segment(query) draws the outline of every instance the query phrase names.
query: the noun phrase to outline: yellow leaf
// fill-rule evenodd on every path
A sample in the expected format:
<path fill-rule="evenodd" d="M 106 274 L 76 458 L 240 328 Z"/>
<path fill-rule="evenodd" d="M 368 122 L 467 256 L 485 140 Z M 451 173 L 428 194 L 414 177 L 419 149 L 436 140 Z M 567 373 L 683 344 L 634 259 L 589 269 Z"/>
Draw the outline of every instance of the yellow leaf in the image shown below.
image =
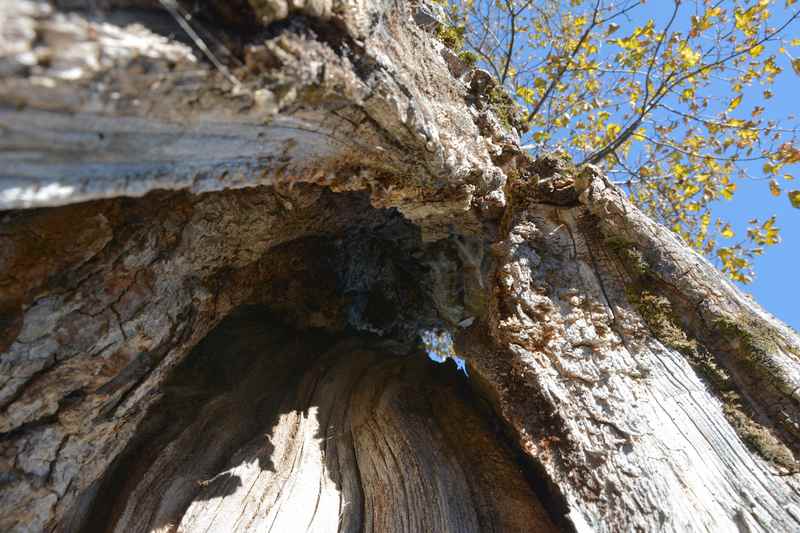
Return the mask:
<path fill-rule="evenodd" d="M 794 177 L 792 175 L 786 174 L 783 177 L 785 180 L 790 181 L 794 180 Z"/>
<path fill-rule="evenodd" d="M 695 66 L 699 61 L 701 56 L 700 52 L 696 52 L 692 50 L 690 46 L 684 45 L 680 51 L 681 56 L 689 67 Z"/>
<path fill-rule="evenodd" d="M 797 58 L 792 60 L 792 66 L 796 74 L 800 75 L 800 58 Z"/>
<path fill-rule="evenodd" d="M 792 206 L 795 208 L 800 209 L 800 191 L 796 190 L 795 191 L 791 191 L 787 193 L 788 196 Z"/>
<path fill-rule="evenodd" d="M 535 100 L 535 93 L 531 88 L 522 86 L 524 87 L 518 87 L 516 92 L 518 96 L 522 98 L 527 104 L 532 105 Z"/>
<path fill-rule="evenodd" d="M 731 200 L 736 189 L 736 183 L 732 183 L 727 186 L 721 190 L 721 195 L 727 200 Z"/>
<path fill-rule="evenodd" d="M 701 231 L 706 232 L 708 227 L 710 223 L 711 218 L 709 213 L 704 213 L 701 217 Z"/>
<path fill-rule="evenodd" d="M 742 100 L 743 96 L 739 95 L 731 101 L 728 107 L 727 112 L 731 112 L 735 110 L 740 104 Z"/>
<path fill-rule="evenodd" d="M 764 49 L 764 45 L 763 44 L 759 44 L 749 50 L 749 54 L 753 57 L 757 57 L 762 53 Z"/>
<path fill-rule="evenodd" d="M 782 69 L 776 65 L 774 57 L 771 57 L 764 61 L 764 72 L 770 75 L 776 75 L 783 71 Z"/>
<path fill-rule="evenodd" d="M 721 235 L 727 238 L 733 238 L 735 235 L 734 231 L 731 228 L 729 224 L 726 224 L 723 228 L 721 232 Z"/>
<path fill-rule="evenodd" d="M 692 196 L 696 194 L 696 193 L 700 191 L 699 187 L 691 183 L 686 184 L 683 189 L 684 194 L 687 198 Z"/>
<path fill-rule="evenodd" d="M 770 191 L 772 195 L 777 197 L 781 195 L 781 191 L 780 187 L 778 183 L 775 179 L 771 179 L 769 183 Z"/>
<path fill-rule="evenodd" d="M 786 142 L 780 146 L 778 150 L 777 155 L 780 161 L 785 164 L 789 164 L 800 163 L 800 148 L 796 148 L 791 142 Z"/>
<path fill-rule="evenodd" d="M 734 14 L 736 28 L 746 34 L 744 35 L 750 36 L 755 33 L 753 26 L 753 18 L 755 14 L 755 11 L 752 7 L 746 11 L 745 11 L 740 8 L 737 8 Z"/>

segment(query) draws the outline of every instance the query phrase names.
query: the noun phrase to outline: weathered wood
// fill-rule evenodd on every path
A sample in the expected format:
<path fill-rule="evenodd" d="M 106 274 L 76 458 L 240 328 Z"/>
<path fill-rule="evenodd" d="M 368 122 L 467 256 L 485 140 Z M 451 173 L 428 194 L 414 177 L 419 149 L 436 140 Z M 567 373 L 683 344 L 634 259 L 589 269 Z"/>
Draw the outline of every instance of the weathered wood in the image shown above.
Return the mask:
<path fill-rule="evenodd" d="M 430 34 L 430 16 L 414 18 L 417 2 L 201 2 L 191 24 L 209 45 L 205 51 L 155 2 L 111 1 L 99 12 L 86 3 L 24 1 L 0 4 L 0 374 L 0 529 L 11 531 L 274 529 L 402 531 L 544 530 L 789 531 L 800 529 L 800 498 L 796 458 L 800 452 L 800 338 L 732 285 L 670 232 L 649 220 L 591 167 L 578 169 L 555 157 L 531 158 L 520 150 L 513 110 L 496 98 L 491 77 L 464 64 Z M 421 332 L 448 331 L 469 367 L 469 389 L 425 365 L 418 344 Z M 245 313 L 254 302 L 270 310 L 269 322 Z M 216 330 L 230 312 L 239 318 Z"/>
<path fill-rule="evenodd" d="M 250 309 L 220 326 L 191 353 L 165 385 L 166 394 L 149 415 L 150 433 L 132 444 L 95 491 L 99 496 L 85 522 L 71 524 L 76 530 L 115 531 L 330 531 L 338 524 L 341 531 L 555 531 L 515 461 L 512 451 L 497 439 L 490 422 L 470 402 L 465 382 L 449 369 L 434 369 L 431 361 L 394 355 L 366 340 L 333 340 L 320 333 L 303 336 L 274 324 L 268 317 Z M 231 361 L 221 370 L 220 359 Z M 209 383 L 216 393 L 209 398 Z M 191 411 L 185 404 L 193 399 Z"/>
<path fill-rule="evenodd" d="M 499 358 L 491 346 L 476 350 L 476 343 L 465 342 L 463 349 L 479 374 L 485 374 L 498 404 L 521 436 L 524 447 L 541 460 L 569 502 L 576 527 L 611 531 L 631 528 L 677 530 L 795 530 L 798 526 L 797 488 L 793 455 L 775 435 L 762 436 L 759 422 L 780 436 L 783 420 L 769 417 L 773 399 L 779 399 L 783 415 L 797 421 L 793 387 L 782 385 L 797 368 L 797 338 L 721 278 L 717 272 L 665 229 L 647 220 L 601 177 L 591 177 L 575 206 L 548 205 L 528 196 L 507 220 L 507 237 L 493 248 L 499 259 L 495 313 L 490 322 L 493 338 L 508 347 L 509 355 Z M 777 349 L 763 353 L 757 364 L 769 368 L 773 389 L 747 390 L 752 382 L 735 374 L 738 357 L 755 357 L 753 353 L 716 344 L 709 331 L 721 336 L 730 334 L 712 326 L 722 320 L 738 321 L 746 330 L 745 318 L 765 329 Z M 762 408 L 765 415 L 737 433 L 730 425 L 734 390 Z M 693 366 L 694 360 L 687 352 L 706 349 L 732 377 L 724 390 Z M 551 427 L 531 426 L 529 418 L 536 409 L 548 409 Z M 636 305 L 647 290 L 662 307 L 651 309 Z M 622 254 L 630 254 L 647 285 L 625 264 Z M 794 436 L 781 435 L 790 448 L 797 449 Z M 565 178 L 556 171 L 544 179 L 556 181 Z M 729 338 L 730 347 L 742 341 Z"/>

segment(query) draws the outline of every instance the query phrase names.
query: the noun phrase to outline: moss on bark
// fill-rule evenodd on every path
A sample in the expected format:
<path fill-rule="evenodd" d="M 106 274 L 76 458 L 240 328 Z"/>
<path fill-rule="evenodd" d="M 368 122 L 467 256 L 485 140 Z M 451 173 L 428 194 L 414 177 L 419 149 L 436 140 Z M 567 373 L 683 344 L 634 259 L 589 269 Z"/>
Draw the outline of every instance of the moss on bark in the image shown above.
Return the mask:
<path fill-rule="evenodd" d="M 719 363 L 712 349 L 696 339 L 682 325 L 682 320 L 669 298 L 663 295 L 657 278 L 647 260 L 635 244 L 617 237 L 605 240 L 608 248 L 617 258 L 632 279 L 626 286 L 626 297 L 652 333 L 662 344 L 683 354 L 704 382 L 721 402 L 724 415 L 745 444 L 765 459 L 791 472 L 797 471 L 797 463 L 791 450 L 766 426 L 757 420 L 758 416 L 748 404 L 730 372 Z M 741 360 L 749 370 L 767 379 L 770 375 L 771 361 L 767 354 L 777 349 L 775 342 L 768 336 L 731 320 L 720 319 L 714 323 L 715 329 L 728 339 L 740 355 Z"/>

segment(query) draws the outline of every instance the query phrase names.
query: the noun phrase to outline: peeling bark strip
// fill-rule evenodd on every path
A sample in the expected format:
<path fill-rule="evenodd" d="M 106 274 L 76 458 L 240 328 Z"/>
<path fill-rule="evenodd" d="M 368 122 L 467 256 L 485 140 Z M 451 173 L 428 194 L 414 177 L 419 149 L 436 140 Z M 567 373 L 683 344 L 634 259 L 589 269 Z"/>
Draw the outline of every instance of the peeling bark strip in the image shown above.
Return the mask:
<path fill-rule="evenodd" d="M 670 232 L 647 219 L 595 170 L 546 156 L 533 160 L 520 150 L 513 109 L 489 74 L 466 66 L 436 39 L 436 10 L 421 2 L 306 1 L 160 2 L 146 0 L 56 1 L 19 0 L 0 4 L 0 461 L 0 531 L 203 531 L 208 530 L 523 531 L 560 529 L 584 531 L 794 531 L 799 529 L 800 338 L 727 282 Z M 419 336 L 428 330 L 448 330 L 469 367 L 469 387 L 422 361 Z"/>

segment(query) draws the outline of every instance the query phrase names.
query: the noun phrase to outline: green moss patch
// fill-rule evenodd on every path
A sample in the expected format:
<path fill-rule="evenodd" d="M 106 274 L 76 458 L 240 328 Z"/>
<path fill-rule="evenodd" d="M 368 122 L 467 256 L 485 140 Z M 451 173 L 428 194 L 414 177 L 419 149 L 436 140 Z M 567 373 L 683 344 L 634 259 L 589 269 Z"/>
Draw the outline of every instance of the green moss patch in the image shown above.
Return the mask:
<path fill-rule="evenodd" d="M 516 124 L 516 104 L 514 101 L 503 88 L 499 86 L 495 86 L 488 92 L 488 102 L 500 122 L 504 128 L 509 129 Z"/>
<path fill-rule="evenodd" d="M 778 344 L 774 339 L 774 332 L 764 330 L 751 320 L 743 320 L 719 319 L 714 324 L 716 330 L 744 354 L 747 362 L 765 367 L 769 366 L 769 359 L 768 354 L 780 351 Z"/>
<path fill-rule="evenodd" d="M 459 58 L 465 65 L 472 67 L 476 65 L 478 61 L 478 56 L 473 52 L 467 50 L 463 50 L 457 54 Z"/>
<path fill-rule="evenodd" d="M 749 448 L 771 462 L 793 472 L 797 471 L 797 464 L 791 451 L 773 435 L 771 431 L 746 415 L 737 400 L 724 404 L 723 410 L 728 420 Z"/>
<path fill-rule="evenodd" d="M 629 301 L 637 310 L 655 336 L 667 346 L 685 354 L 693 353 L 697 348 L 697 343 L 688 337 L 674 319 L 672 307 L 668 299 L 646 290 L 641 290 L 636 287 L 630 287 L 627 296 Z"/>
<path fill-rule="evenodd" d="M 451 26 L 443 24 L 439 24 L 435 31 L 435 36 L 446 46 L 457 53 L 463 49 L 465 41 L 465 26 Z"/>
<path fill-rule="evenodd" d="M 613 237 L 605 240 L 606 247 L 614 253 L 623 263 L 627 271 L 638 279 L 647 275 L 650 269 L 648 264 L 641 252 L 631 243 L 617 237 Z"/>
<path fill-rule="evenodd" d="M 607 249 L 613 253 L 633 279 L 626 285 L 626 297 L 656 338 L 666 346 L 683 354 L 689 363 L 714 394 L 722 401 L 725 417 L 749 449 L 771 462 L 792 472 L 797 470 L 797 463 L 791 450 L 768 428 L 756 420 L 755 413 L 746 405 L 733 378 L 706 347 L 688 334 L 681 326 L 681 320 L 669 299 L 657 293 L 658 283 L 645 257 L 635 245 L 622 239 L 615 238 L 606 240 Z M 771 366 L 768 354 L 778 348 L 768 332 L 762 332 L 754 325 L 747 321 L 718 320 L 714 324 L 715 331 L 725 338 L 739 354 L 746 367 L 756 376 L 768 379 L 771 374 Z"/>

